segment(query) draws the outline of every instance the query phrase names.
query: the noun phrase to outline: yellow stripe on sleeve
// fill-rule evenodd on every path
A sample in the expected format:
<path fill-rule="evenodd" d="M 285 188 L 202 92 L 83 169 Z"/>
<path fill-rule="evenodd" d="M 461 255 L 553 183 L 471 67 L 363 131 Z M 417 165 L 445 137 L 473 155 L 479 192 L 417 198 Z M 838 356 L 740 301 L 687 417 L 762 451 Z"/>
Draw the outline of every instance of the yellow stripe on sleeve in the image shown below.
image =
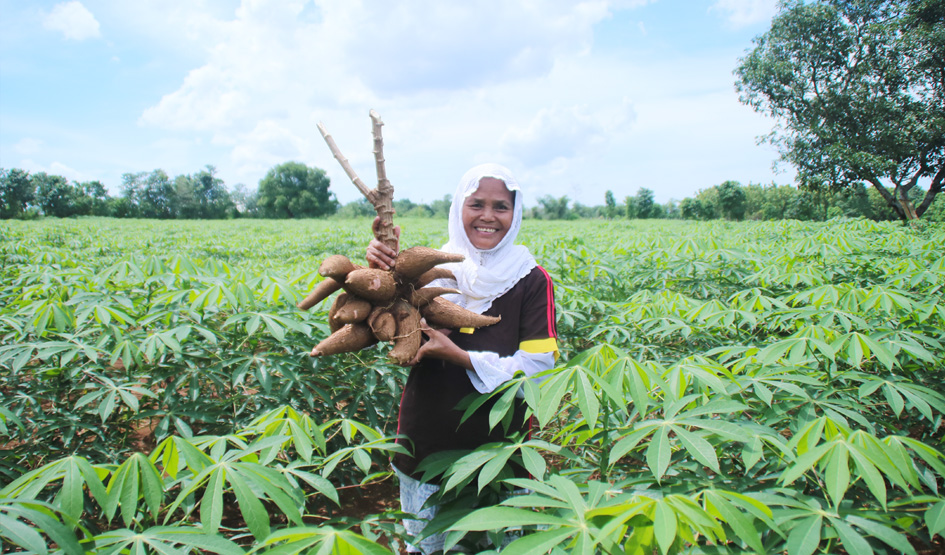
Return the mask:
<path fill-rule="evenodd" d="M 551 338 L 528 340 L 521 342 L 519 348 L 521 350 L 530 353 L 541 353 L 554 352 L 556 361 L 559 355 L 556 339 L 552 337 Z"/>

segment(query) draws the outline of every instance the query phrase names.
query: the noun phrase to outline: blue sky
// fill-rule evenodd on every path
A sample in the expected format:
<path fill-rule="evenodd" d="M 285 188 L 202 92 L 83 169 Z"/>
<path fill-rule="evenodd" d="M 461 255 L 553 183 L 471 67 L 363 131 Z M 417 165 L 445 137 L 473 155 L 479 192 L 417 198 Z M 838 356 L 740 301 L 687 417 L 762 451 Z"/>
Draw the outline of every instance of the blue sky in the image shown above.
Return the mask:
<path fill-rule="evenodd" d="M 234 0 L 42 1 L 0 0 L 0 166 L 60 174 L 77 181 L 99 179 L 117 194 L 123 173 L 162 169 L 172 176 L 193 173 L 211 163 L 230 188 L 241 183 L 252 190 L 270 167 L 292 159 L 327 170 L 337 199 L 347 203 L 359 196 L 322 141 L 315 124 L 323 121 L 366 184 L 375 181 L 368 110 L 375 109 L 383 116 L 387 170 L 397 197 L 426 202 L 451 194 L 459 177 L 475 163 L 494 161 L 507 165 L 522 183 L 528 205 L 542 195 L 567 196 L 586 205 L 602 204 L 607 189 L 621 199 L 646 186 L 659 200 L 680 199 L 730 178 L 745 183 L 792 183 L 791 168 L 771 169 L 777 153 L 756 141 L 775 124 L 738 102 L 732 72 L 754 37 L 767 31 L 777 0 L 499 0 L 455 2 L 442 0 Z"/>

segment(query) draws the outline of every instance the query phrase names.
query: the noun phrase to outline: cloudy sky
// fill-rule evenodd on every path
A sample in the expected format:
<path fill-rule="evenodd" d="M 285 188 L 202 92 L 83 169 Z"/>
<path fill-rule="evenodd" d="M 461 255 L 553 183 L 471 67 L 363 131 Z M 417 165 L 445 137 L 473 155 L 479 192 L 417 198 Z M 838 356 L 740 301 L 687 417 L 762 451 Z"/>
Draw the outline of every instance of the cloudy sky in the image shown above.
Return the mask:
<path fill-rule="evenodd" d="M 774 150 L 756 143 L 775 124 L 738 102 L 732 71 L 756 37 L 768 29 L 777 0 L 400 0 L 98 0 L 44 1 L 0 0 L 0 167 L 51 172 L 79 181 L 98 179 L 117 194 L 123 173 L 162 169 L 172 176 L 193 173 L 211 163 L 229 187 L 241 183 L 252 189 L 272 166 L 292 159 L 327 170 L 337 199 L 345 203 L 359 196 L 329 152 L 315 126 L 323 121 L 364 182 L 375 183 L 368 110 L 376 109 L 383 117 L 387 170 L 397 197 L 426 203 L 450 194 L 463 172 L 476 163 L 493 160 L 512 168 L 530 198 L 565 195 L 587 205 L 601 204 L 608 188 L 620 199 L 644 187 L 654 190 L 658 201 L 680 199 L 728 179 L 749 183 L 792 182 L 790 169 L 773 170 Z"/>

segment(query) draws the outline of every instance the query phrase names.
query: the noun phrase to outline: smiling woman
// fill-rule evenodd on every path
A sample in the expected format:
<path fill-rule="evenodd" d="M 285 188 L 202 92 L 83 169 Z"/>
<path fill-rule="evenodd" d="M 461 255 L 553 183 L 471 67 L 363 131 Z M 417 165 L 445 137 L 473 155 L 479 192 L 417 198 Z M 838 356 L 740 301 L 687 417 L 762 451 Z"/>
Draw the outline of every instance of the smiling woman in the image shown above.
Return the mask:
<path fill-rule="evenodd" d="M 443 297 L 475 313 L 502 318 L 497 323 L 477 329 L 467 328 L 435 330 L 424 324 L 421 328 L 427 339 L 410 363 L 411 369 L 400 403 L 398 433 L 406 438 L 400 440 L 413 454 L 399 454 L 392 460 L 400 480 L 402 510 L 427 520 L 437 515 L 438 507 L 428 500 L 440 490 L 439 478 L 424 475 L 422 460 L 449 452 L 470 450 L 511 437 L 522 439 L 529 434 L 530 423 L 525 417 L 525 402 L 517 402 L 508 426 L 494 426 L 489 417 L 495 398 L 482 403 L 467 419 L 456 407 L 467 397 L 489 394 L 520 372 L 530 376 L 553 367 L 558 354 L 553 283 L 525 246 L 513 244 L 522 225 L 522 193 L 510 170 L 496 164 L 484 164 L 470 169 L 461 179 L 452 202 L 449 218 L 449 241 L 441 250 L 463 255 L 463 261 L 445 265 L 456 278 L 437 280 L 430 284 L 459 290 Z M 367 259 L 381 268 L 392 263 L 398 252 L 375 239 L 369 246 Z M 435 552 L 444 548 L 445 534 L 436 534 L 416 542 L 408 551 Z M 419 537 L 425 526 L 420 520 L 405 520 L 405 528 L 410 536 Z M 480 498 L 478 505 L 489 504 Z"/>
<path fill-rule="evenodd" d="M 463 201 L 462 217 L 465 233 L 475 247 L 479 249 L 486 250 L 496 247 L 507 234 L 513 218 L 514 194 L 508 189 L 503 181 L 492 177 L 485 177 L 480 180 L 478 188 Z"/>

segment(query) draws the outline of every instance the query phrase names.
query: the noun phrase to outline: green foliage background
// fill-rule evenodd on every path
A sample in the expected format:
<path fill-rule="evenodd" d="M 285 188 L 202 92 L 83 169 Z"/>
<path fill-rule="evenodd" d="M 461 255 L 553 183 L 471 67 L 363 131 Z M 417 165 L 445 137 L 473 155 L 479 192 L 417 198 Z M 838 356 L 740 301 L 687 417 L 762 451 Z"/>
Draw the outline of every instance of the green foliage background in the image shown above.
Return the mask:
<path fill-rule="evenodd" d="M 945 228 L 835 219 L 826 223 L 773 222 L 529 221 L 520 236 L 557 282 L 561 363 L 540 383 L 515 379 L 498 392 L 492 421 L 500 426 L 520 389 L 537 423 L 536 434 L 429 462 L 430 472 L 445 471 L 443 503 L 451 508 L 429 526 L 450 531 L 449 541 L 471 544 L 484 534 L 497 543 L 510 528 L 526 530 L 503 553 L 836 553 L 913 553 L 940 548 L 945 522 L 942 445 Z M 395 511 L 354 519 L 337 516 L 338 488 L 388 478 L 403 369 L 387 364 L 383 348 L 312 361 L 306 354 L 327 333 L 326 304 L 304 314 L 293 306 L 318 281 L 317 264 L 330 253 L 361 258 L 370 233 L 369 220 L 187 222 L 78 220 L 0 223 L 0 540 L 5 548 L 42 552 L 341 552 L 386 553 L 407 539 Z M 399 219 L 406 245 L 440 246 L 446 240 L 443 221 Z M 529 470 L 531 480 L 512 478 L 516 466 Z M 511 488 L 526 488 L 524 495 L 505 496 Z"/>

